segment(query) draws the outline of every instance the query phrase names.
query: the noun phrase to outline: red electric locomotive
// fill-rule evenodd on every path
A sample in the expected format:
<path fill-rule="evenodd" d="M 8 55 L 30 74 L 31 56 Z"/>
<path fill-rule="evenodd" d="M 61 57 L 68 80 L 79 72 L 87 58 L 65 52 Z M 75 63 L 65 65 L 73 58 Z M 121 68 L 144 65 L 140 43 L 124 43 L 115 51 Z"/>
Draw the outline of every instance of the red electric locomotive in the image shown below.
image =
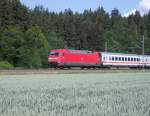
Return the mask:
<path fill-rule="evenodd" d="M 51 67 L 56 67 L 63 68 L 68 67 L 66 68 L 75 67 L 79 67 L 83 68 L 88 67 L 99 67 L 101 64 L 101 59 L 100 54 L 99 52 L 95 52 L 83 50 L 72 50 L 62 49 L 59 49 L 55 50 L 51 50 L 48 58 L 48 62 Z"/>

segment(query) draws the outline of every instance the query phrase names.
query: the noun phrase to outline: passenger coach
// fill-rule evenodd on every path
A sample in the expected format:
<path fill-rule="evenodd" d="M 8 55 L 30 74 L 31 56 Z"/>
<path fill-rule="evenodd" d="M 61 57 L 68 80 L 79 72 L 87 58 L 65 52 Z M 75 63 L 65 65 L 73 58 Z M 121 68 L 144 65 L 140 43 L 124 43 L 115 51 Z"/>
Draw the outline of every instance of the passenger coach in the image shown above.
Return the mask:
<path fill-rule="evenodd" d="M 146 55 L 141 55 L 131 54 L 127 54 L 113 53 L 101 52 L 102 60 L 102 62 L 103 66 L 116 67 L 125 67 L 136 68 L 140 68 L 144 67 L 146 68 L 150 68 L 150 56 Z"/>

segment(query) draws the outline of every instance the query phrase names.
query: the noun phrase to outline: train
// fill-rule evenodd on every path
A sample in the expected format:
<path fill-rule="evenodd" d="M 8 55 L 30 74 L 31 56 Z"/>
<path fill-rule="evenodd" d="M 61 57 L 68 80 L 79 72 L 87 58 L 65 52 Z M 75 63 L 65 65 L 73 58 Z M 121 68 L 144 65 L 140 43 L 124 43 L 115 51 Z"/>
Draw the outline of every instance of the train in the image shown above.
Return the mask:
<path fill-rule="evenodd" d="M 118 68 L 122 67 L 133 68 L 150 68 L 150 55 L 146 55 L 130 54 L 119 53 L 103 52 L 96 51 L 82 50 L 78 50 L 60 49 L 54 49 L 50 50 L 50 53 L 48 57 L 48 63 L 50 67 L 55 68 L 62 68 L 60 69 L 66 68 L 79 67 L 83 69 L 86 68 L 111 68 L 113 67 Z"/>

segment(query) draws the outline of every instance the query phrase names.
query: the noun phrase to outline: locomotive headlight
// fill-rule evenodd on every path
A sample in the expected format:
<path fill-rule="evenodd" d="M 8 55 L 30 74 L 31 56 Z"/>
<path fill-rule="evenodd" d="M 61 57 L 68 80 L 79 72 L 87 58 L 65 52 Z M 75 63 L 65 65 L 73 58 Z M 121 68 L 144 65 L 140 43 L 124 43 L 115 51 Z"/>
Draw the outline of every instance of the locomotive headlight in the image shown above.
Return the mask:
<path fill-rule="evenodd" d="M 58 59 L 56 58 L 50 58 L 52 57 L 48 58 L 49 60 L 54 59 Z"/>

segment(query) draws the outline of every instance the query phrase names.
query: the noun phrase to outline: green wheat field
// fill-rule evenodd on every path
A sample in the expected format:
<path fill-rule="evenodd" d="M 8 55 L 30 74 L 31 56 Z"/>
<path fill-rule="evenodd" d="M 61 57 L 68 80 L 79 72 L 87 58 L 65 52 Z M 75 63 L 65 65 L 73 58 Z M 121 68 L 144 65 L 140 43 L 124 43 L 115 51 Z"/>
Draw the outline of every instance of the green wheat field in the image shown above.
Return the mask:
<path fill-rule="evenodd" d="M 113 73 L 103 74 L 105 73 L 100 74 L 96 73 L 97 74 L 60 74 L 38 75 L 6 75 L 0 76 L 0 116 L 150 116 L 150 73 Z"/>

